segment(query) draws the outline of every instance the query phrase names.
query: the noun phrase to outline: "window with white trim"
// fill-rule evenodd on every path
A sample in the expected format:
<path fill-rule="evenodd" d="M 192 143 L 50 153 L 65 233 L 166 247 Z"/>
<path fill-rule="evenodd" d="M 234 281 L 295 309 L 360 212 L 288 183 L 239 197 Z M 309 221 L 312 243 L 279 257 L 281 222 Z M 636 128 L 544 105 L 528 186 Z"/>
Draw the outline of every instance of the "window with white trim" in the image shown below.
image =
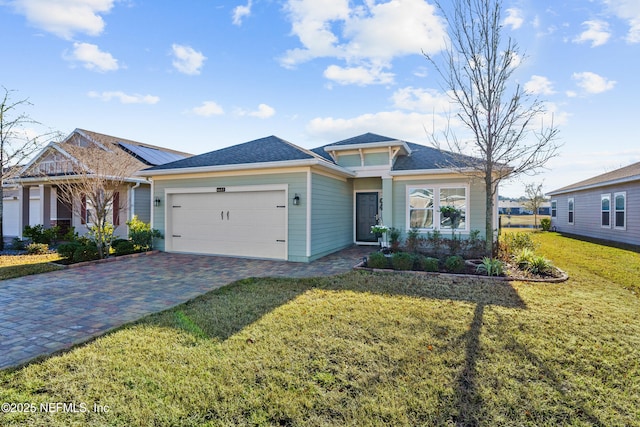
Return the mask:
<path fill-rule="evenodd" d="M 575 203 L 574 198 L 568 198 L 568 223 L 570 224 L 574 224 L 574 213 Z"/>
<path fill-rule="evenodd" d="M 435 186 L 431 185 L 425 185 L 423 186 L 408 186 L 407 228 L 415 228 L 425 230 L 432 230 L 436 229 L 451 230 L 455 225 L 455 230 L 462 231 L 468 231 L 469 220 L 467 207 L 469 190 L 468 186 L 452 185 Z M 451 215 L 446 215 L 440 212 L 440 208 L 446 206 L 452 206 L 461 212 L 460 216 L 452 220 Z"/>
<path fill-rule="evenodd" d="M 620 192 L 618 193 L 614 193 L 614 214 L 615 222 L 614 226 L 618 229 L 626 229 L 626 192 Z"/>
<path fill-rule="evenodd" d="M 552 218 L 556 218 L 557 216 L 557 200 L 552 200 L 551 203 L 551 216 Z"/>
<path fill-rule="evenodd" d="M 611 224 L 611 198 L 610 194 L 601 195 L 601 227 L 609 228 Z"/>

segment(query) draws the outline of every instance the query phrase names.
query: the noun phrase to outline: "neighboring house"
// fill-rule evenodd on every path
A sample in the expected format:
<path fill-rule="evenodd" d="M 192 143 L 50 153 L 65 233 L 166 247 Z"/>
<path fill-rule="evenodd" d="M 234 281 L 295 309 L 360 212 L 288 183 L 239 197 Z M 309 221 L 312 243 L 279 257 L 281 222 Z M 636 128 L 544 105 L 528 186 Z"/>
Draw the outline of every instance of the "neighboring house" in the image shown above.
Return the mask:
<path fill-rule="evenodd" d="M 547 193 L 551 198 L 551 213 L 552 227 L 561 232 L 636 245 L 640 244 L 640 162 L 570 185 Z"/>
<path fill-rule="evenodd" d="M 4 191 L 3 218 L 4 237 L 22 237 L 24 226 L 42 224 L 47 228 L 58 225 L 64 230 L 72 226 L 82 235 L 87 231 L 87 220 L 91 218 L 91 206 L 86 206 L 86 200 L 73 201 L 82 207 L 74 210 L 69 202 L 60 196 L 62 182 L 69 182 L 74 173 L 73 166 L 82 162 L 78 158 L 85 147 L 97 148 L 105 152 L 98 161 L 105 164 L 103 170 L 115 169 L 118 162 L 130 162 L 136 171 L 164 163 L 187 158 L 190 154 L 81 129 L 76 129 L 60 143 L 50 143 L 24 167 L 17 176 L 6 183 Z M 113 222 L 116 227 L 115 234 L 119 236 L 127 236 L 126 222 L 135 214 L 146 223 L 150 221 L 151 206 L 150 183 L 137 175 L 126 178 L 111 209 Z"/>
<path fill-rule="evenodd" d="M 533 215 L 533 211 L 525 207 L 521 201 L 513 200 L 499 200 L 498 206 L 498 210 L 500 215 Z M 538 215 L 550 215 L 550 202 L 543 202 L 538 208 Z"/>
<path fill-rule="evenodd" d="M 380 223 L 407 231 L 414 227 L 423 232 L 438 230 L 446 236 L 451 232 L 451 223 L 439 213 L 440 206 L 453 205 L 464 213 L 456 231 L 464 238 L 473 230 L 479 230 L 483 236 L 485 227 L 485 193 L 482 179 L 461 174 L 454 166 L 463 164 L 459 156 L 420 145 L 369 133 L 307 151 L 274 135 L 144 170 L 138 174 L 152 179 L 153 225 L 165 235 L 159 248 L 167 251 L 278 259 L 308 262 L 353 244 L 377 244 L 377 238 L 371 232 L 371 226 Z M 494 204 L 497 215 L 497 199 Z"/>

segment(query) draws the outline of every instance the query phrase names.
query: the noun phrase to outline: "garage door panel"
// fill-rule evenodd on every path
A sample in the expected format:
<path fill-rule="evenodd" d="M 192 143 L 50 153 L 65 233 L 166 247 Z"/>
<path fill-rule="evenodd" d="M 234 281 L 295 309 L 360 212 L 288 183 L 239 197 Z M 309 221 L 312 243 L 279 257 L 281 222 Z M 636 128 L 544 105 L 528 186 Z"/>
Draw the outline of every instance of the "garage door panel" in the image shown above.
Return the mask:
<path fill-rule="evenodd" d="M 285 202 L 286 202 L 285 190 L 272 191 L 218 192 L 175 194 L 170 196 L 168 209 L 171 209 L 168 225 L 171 251 L 239 256 L 286 259 L 286 241 L 287 231 Z"/>

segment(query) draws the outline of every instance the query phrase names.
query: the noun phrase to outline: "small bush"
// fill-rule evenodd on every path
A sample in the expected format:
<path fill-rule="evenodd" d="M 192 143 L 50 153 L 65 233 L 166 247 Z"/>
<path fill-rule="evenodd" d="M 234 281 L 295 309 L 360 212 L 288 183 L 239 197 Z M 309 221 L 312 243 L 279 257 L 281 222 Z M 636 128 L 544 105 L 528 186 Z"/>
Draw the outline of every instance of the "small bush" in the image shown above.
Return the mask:
<path fill-rule="evenodd" d="M 423 261 L 423 269 L 428 272 L 435 272 L 439 271 L 439 261 L 437 258 L 429 257 L 425 257 Z"/>
<path fill-rule="evenodd" d="M 154 239 L 163 238 L 163 236 L 158 229 L 151 229 L 151 225 L 140 220 L 135 214 L 132 219 L 126 223 L 129 228 L 129 237 L 137 249 L 142 250 L 152 250 Z"/>
<path fill-rule="evenodd" d="M 421 243 L 423 239 L 418 229 L 412 228 L 407 232 L 406 243 L 405 241 L 406 247 L 408 252 L 417 253 Z"/>
<path fill-rule="evenodd" d="M 392 226 L 389 230 L 388 234 L 389 238 L 389 243 L 392 250 L 393 251 L 397 251 L 400 245 L 400 240 L 402 232 L 400 229 L 393 227 Z"/>
<path fill-rule="evenodd" d="M 17 237 L 16 237 L 12 239 L 11 248 L 11 249 L 20 251 L 25 249 L 25 242 L 19 238 Z"/>
<path fill-rule="evenodd" d="M 485 274 L 488 276 L 502 276 L 504 273 L 504 266 L 503 262 L 497 259 L 493 259 L 488 257 L 484 257 L 481 264 L 476 267 L 476 272 L 480 274 Z"/>
<path fill-rule="evenodd" d="M 521 269 L 526 270 L 533 259 L 535 255 L 532 249 L 527 248 L 523 248 L 513 256 L 514 263 Z"/>
<path fill-rule="evenodd" d="M 81 262 L 95 260 L 99 259 L 100 257 L 97 246 L 94 244 L 87 245 L 82 245 L 78 246 L 74 252 L 73 257 L 73 262 Z"/>
<path fill-rule="evenodd" d="M 540 226 L 543 231 L 549 231 L 551 228 L 551 219 L 549 218 L 542 218 L 540 221 Z"/>
<path fill-rule="evenodd" d="M 499 247 L 500 257 L 505 260 L 507 260 L 519 252 L 523 249 L 528 249 L 535 252 L 536 246 L 531 237 L 531 233 L 504 233 L 499 243 Z"/>
<path fill-rule="evenodd" d="M 536 274 L 541 274 L 543 275 L 549 273 L 553 267 L 552 262 L 542 256 L 534 256 L 530 261 L 527 268 L 531 273 Z"/>
<path fill-rule="evenodd" d="M 112 242 L 112 247 L 116 255 L 125 255 L 135 253 L 136 251 L 134 244 L 132 241 L 124 239 L 117 239 Z"/>
<path fill-rule="evenodd" d="M 59 237 L 60 228 L 56 226 L 46 229 L 45 229 L 43 224 L 39 224 L 32 227 L 28 225 L 24 227 L 23 232 L 23 236 L 28 238 L 34 243 L 38 243 L 50 245 L 55 243 Z"/>
<path fill-rule="evenodd" d="M 26 248 L 28 254 L 33 255 L 41 255 L 48 254 L 49 252 L 49 248 L 48 244 L 42 243 L 30 243 Z"/>
<path fill-rule="evenodd" d="M 384 269 L 388 267 L 388 260 L 386 256 L 381 252 L 375 252 L 370 254 L 368 259 L 367 266 L 373 268 Z"/>
<path fill-rule="evenodd" d="M 73 240 L 72 242 L 60 244 L 57 248 L 57 251 L 59 255 L 68 260 L 73 260 L 74 254 L 78 248 L 82 246 L 82 244 Z"/>
<path fill-rule="evenodd" d="M 445 266 L 446 270 L 452 273 L 459 273 L 463 271 L 465 266 L 464 259 L 457 255 L 453 255 L 446 258 L 445 262 Z"/>
<path fill-rule="evenodd" d="M 412 254 L 404 252 L 396 252 L 391 257 L 391 264 L 395 270 L 412 270 L 415 258 Z"/>

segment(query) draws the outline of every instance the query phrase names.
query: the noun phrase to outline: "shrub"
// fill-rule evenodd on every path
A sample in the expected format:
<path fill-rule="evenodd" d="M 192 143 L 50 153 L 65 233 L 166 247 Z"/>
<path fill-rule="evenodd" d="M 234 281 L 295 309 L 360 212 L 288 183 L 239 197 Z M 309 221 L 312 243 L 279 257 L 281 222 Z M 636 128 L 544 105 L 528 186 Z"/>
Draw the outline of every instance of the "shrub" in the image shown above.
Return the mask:
<path fill-rule="evenodd" d="M 540 225 L 542 230 L 545 231 L 549 231 L 551 228 L 551 219 L 549 218 L 542 218 L 540 221 Z"/>
<path fill-rule="evenodd" d="M 427 257 L 423 259 L 423 269 L 428 272 L 435 272 L 439 271 L 439 260 L 436 258 L 431 257 Z"/>
<path fill-rule="evenodd" d="M 402 234 L 401 230 L 394 227 L 391 227 L 388 232 L 389 238 L 389 242 L 390 246 L 393 251 L 397 251 L 399 247 L 400 243 L 401 234 Z"/>
<path fill-rule="evenodd" d="M 154 239 L 163 237 L 159 230 L 151 228 L 151 225 L 140 220 L 135 214 L 132 219 L 126 223 L 129 228 L 129 237 L 137 249 L 144 250 L 149 250 L 153 249 L 153 243 Z"/>
<path fill-rule="evenodd" d="M 57 249 L 58 254 L 64 258 L 68 260 L 73 260 L 74 254 L 79 247 L 84 246 L 80 243 L 73 240 L 72 242 L 60 244 Z"/>
<path fill-rule="evenodd" d="M 528 249 L 535 252 L 536 246 L 531 237 L 531 233 L 504 233 L 499 243 L 499 247 L 500 257 L 505 260 L 507 260 L 515 254 L 519 252 L 523 249 Z"/>
<path fill-rule="evenodd" d="M 542 256 L 534 256 L 530 261 L 527 268 L 531 273 L 536 274 L 548 274 L 553 267 L 552 262 Z"/>
<path fill-rule="evenodd" d="M 414 253 L 418 253 L 417 252 L 420 246 L 422 240 L 423 240 L 418 229 L 412 227 L 407 233 L 406 241 L 406 245 L 407 251 Z"/>
<path fill-rule="evenodd" d="M 116 255 L 125 255 L 135 253 L 136 251 L 134 244 L 132 241 L 125 239 L 117 239 L 112 242 L 112 247 Z"/>
<path fill-rule="evenodd" d="M 11 249 L 20 251 L 25 249 L 25 242 L 19 238 L 17 237 L 16 237 L 12 239 L 11 248 Z"/>
<path fill-rule="evenodd" d="M 43 224 L 39 224 L 32 227 L 28 225 L 24 227 L 23 232 L 23 236 L 29 238 L 33 243 L 48 244 L 46 245 L 54 244 L 57 240 L 59 236 L 60 228 L 56 226 L 46 229 L 45 229 Z"/>
<path fill-rule="evenodd" d="M 26 248 L 28 254 L 33 255 L 39 255 L 48 254 L 49 252 L 49 248 L 48 244 L 42 243 L 30 243 Z"/>
<path fill-rule="evenodd" d="M 527 248 L 523 248 L 517 253 L 513 257 L 514 263 L 521 269 L 526 270 L 531 262 L 535 255 L 532 249 Z"/>
<path fill-rule="evenodd" d="M 100 259 L 100 257 L 97 246 L 93 243 L 91 244 L 83 245 L 79 245 L 74 252 L 73 257 L 73 262 L 79 262 L 95 260 Z"/>
<path fill-rule="evenodd" d="M 368 259 L 367 266 L 373 268 L 384 269 L 388 267 L 388 260 L 386 256 L 381 252 L 375 252 L 370 254 Z"/>
<path fill-rule="evenodd" d="M 497 259 L 490 258 L 488 257 L 484 257 L 481 264 L 476 267 L 476 272 L 481 274 L 485 274 L 488 276 L 500 276 L 504 274 L 504 266 L 503 262 Z"/>
<path fill-rule="evenodd" d="M 395 270 L 412 270 L 415 258 L 412 254 L 405 252 L 396 252 L 391 257 L 391 264 Z"/>
<path fill-rule="evenodd" d="M 459 273 L 463 271 L 465 263 L 463 258 L 457 255 L 453 255 L 446 258 L 445 262 L 445 266 L 446 270 L 452 273 Z"/>

